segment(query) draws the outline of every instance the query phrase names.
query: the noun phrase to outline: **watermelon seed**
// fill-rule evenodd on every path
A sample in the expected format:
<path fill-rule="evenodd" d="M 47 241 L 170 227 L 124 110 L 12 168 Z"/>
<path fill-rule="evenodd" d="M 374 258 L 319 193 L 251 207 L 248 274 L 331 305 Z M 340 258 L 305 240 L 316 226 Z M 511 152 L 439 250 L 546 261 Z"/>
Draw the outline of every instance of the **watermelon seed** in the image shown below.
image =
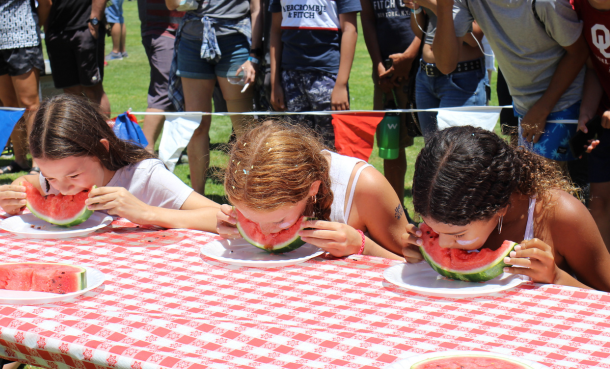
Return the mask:
<path fill-rule="evenodd" d="M 52 283 L 56 283 L 55 279 L 52 279 Z"/>
<path fill-rule="evenodd" d="M 66 273 L 65 272 L 61 272 L 62 275 Z"/>

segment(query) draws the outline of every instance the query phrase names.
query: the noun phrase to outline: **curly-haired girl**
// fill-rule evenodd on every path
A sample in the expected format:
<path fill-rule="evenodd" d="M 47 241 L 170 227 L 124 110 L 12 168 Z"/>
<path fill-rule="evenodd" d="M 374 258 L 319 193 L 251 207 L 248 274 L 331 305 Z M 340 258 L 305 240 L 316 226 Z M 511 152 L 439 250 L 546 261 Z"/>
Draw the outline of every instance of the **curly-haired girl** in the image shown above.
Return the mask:
<path fill-rule="evenodd" d="M 225 238 L 238 238 L 239 234 L 236 228 L 236 211 L 240 212 L 251 221 L 257 223 L 263 233 L 272 234 L 291 227 L 303 216 L 314 216 L 319 220 L 305 221 L 301 226 L 314 229 L 299 231 L 303 240 L 319 247 L 335 256 L 355 254 L 362 250 L 366 254 L 399 259 L 401 249 L 400 238 L 408 223 L 401 202 L 383 175 L 362 160 L 344 156 L 325 150 L 318 138 L 309 129 L 278 122 L 266 122 L 247 133 L 236 142 L 231 151 L 224 184 L 227 197 L 236 209 L 224 204 L 218 214 L 217 232 Z"/>
<path fill-rule="evenodd" d="M 610 291 L 610 257 L 594 221 L 585 206 L 571 194 L 572 188 L 556 168 L 542 157 L 519 148 L 514 148 L 494 133 L 477 128 L 467 126 L 446 129 L 435 134 L 417 157 L 413 186 L 414 208 L 426 224 L 439 234 L 440 247 L 474 250 L 484 247 L 496 248 L 505 240 L 522 241 L 504 262 L 518 267 L 506 268 L 506 272 L 526 275 L 536 282 L 551 283 Z M 402 238 L 408 245 L 403 252 L 407 260 L 412 262 L 422 259 L 415 246 L 422 245 L 421 230 L 410 224 Z"/>

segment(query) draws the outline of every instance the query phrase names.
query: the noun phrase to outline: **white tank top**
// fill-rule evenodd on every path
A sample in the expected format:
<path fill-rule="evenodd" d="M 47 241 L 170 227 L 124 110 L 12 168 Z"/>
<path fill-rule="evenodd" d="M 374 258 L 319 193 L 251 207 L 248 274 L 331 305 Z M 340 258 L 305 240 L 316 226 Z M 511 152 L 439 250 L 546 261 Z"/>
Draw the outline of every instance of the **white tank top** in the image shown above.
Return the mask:
<path fill-rule="evenodd" d="M 526 226 L 526 228 L 524 236 L 524 240 L 529 240 L 533 238 L 534 238 L 534 222 L 533 220 L 534 216 L 534 212 L 536 201 L 536 197 L 534 196 L 535 197 L 530 197 L 529 201 L 528 214 L 528 218 Z"/>
<path fill-rule="evenodd" d="M 358 179 L 362 171 L 367 167 L 372 165 L 366 164 L 360 167 L 356 173 L 353 180 L 346 206 L 345 201 L 348 183 L 355 165 L 361 162 L 367 163 L 360 159 L 341 155 L 336 153 L 324 150 L 331 155 L 330 175 L 331 184 L 331 188 L 334 198 L 331 208 L 330 221 L 346 224 L 348 222 L 355 190 Z"/>

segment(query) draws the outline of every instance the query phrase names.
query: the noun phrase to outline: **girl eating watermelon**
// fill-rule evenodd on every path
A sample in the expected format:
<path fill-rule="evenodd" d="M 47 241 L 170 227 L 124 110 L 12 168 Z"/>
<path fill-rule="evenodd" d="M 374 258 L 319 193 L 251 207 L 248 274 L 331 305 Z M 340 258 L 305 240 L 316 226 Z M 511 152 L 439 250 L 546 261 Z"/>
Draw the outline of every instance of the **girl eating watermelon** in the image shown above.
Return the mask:
<path fill-rule="evenodd" d="M 20 185 L 25 181 L 29 182 L 43 194 L 53 194 L 74 195 L 86 190 L 90 190 L 86 204 L 89 210 L 105 211 L 109 214 L 126 218 L 135 223 L 156 225 L 171 228 L 185 228 L 214 231 L 216 227 L 215 216 L 219 205 L 195 192 L 172 173 L 167 170 L 161 161 L 139 146 L 117 138 L 96 105 L 83 98 L 71 95 L 59 95 L 44 102 L 36 114 L 29 139 L 31 152 L 41 170 L 41 174 L 21 176 L 10 185 L 0 186 L 0 207 L 10 215 L 20 214 L 26 204 L 25 186 Z"/>
<path fill-rule="evenodd" d="M 610 291 L 610 257 L 594 221 L 586 207 L 570 193 L 572 188 L 561 172 L 543 158 L 520 148 L 513 148 L 494 133 L 474 127 L 453 127 L 438 132 L 429 140 L 417 159 L 413 184 L 413 201 L 415 210 L 432 230 L 438 234 L 438 242 L 441 247 L 467 250 L 496 249 L 506 240 L 523 241 L 505 258 L 506 272 L 529 276 L 534 282 L 551 283 Z M 408 245 L 403 251 L 407 261 L 414 262 L 422 259 L 418 247 L 423 244 L 422 230 L 410 224 L 402 238 Z"/>
<path fill-rule="evenodd" d="M 226 169 L 224 186 L 227 197 L 234 206 L 222 205 L 218 215 L 217 232 L 225 238 L 240 238 L 236 225 L 238 216 L 254 223 L 259 232 L 271 238 L 292 229 L 305 241 L 319 247 L 335 256 L 363 253 L 402 260 L 400 238 L 408 223 L 400 201 L 385 177 L 364 161 L 327 151 L 313 133 L 305 128 L 278 122 L 266 122 L 243 135 L 232 148 L 228 165 Z M 316 218 L 318 220 L 304 220 L 303 216 Z"/>

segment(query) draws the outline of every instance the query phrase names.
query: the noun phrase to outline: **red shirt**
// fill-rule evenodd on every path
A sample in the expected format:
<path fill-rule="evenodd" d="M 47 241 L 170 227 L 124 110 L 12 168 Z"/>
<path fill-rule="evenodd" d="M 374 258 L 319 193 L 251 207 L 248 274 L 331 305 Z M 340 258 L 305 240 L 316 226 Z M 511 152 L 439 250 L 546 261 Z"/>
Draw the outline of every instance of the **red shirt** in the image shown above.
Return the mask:
<path fill-rule="evenodd" d="M 607 97 L 610 96 L 610 11 L 597 10 L 591 6 L 588 0 L 570 0 L 571 3 L 579 18 L 583 23 L 583 32 L 591 52 L 591 59 L 595 70 Z"/>

